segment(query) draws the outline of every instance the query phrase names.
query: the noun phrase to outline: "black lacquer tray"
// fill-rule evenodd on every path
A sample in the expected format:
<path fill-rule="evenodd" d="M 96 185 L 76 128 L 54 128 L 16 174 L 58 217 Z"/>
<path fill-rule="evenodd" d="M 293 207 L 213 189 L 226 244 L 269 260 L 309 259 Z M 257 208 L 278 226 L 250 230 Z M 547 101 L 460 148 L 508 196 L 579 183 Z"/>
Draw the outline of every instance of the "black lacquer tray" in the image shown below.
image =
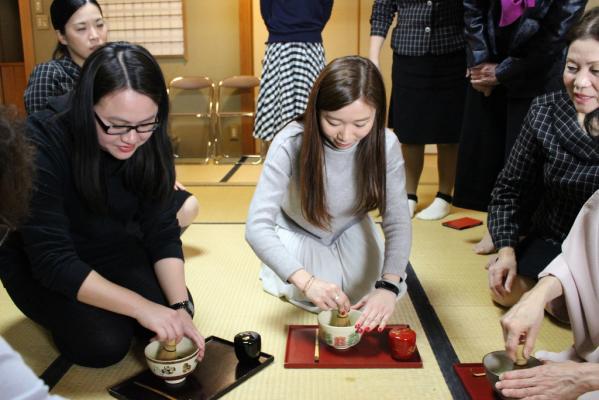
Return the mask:
<path fill-rule="evenodd" d="M 260 371 L 275 360 L 273 356 L 262 352 L 259 359 L 254 364 L 243 364 L 238 362 L 234 350 L 234 344 L 230 341 L 213 336 L 209 336 L 206 340 L 205 356 L 194 372 L 188 375 L 186 380 L 179 384 L 169 384 L 157 377 L 148 369 L 114 386 L 108 388 L 108 392 L 117 399 L 128 400 L 205 400 L 217 399 Z"/>

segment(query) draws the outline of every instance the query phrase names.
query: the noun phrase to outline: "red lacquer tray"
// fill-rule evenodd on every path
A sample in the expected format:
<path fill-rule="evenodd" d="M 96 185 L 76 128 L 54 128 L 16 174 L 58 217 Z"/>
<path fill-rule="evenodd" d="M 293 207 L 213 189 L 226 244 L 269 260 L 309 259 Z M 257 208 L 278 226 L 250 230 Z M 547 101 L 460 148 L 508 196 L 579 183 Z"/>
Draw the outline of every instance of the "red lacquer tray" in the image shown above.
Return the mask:
<path fill-rule="evenodd" d="M 454 369 L 467 392 L 472 400 L 494 400 L 500 398 L 493 390 L 490 384 L 485 376 L 474 376 L 473 373 L 485 373 L 484 368 L 482 363 L 463 363 L 461 364 L 454 364 Z"/>
<path fill-rule="evenodd" d="M 286 368 L 422 368 L 422 360 L 417 348 L 411 359 L 403 361 L 394 360 L 391 356 L 387 340 L 388 330 L 397 327 L 406 327 L 409 325 L 388 325 L 382 333 L 377 331 L 364 334 L 358 344 L 346 350 L 337 350 L 328 346 L 323 342 L 319 341 L 319 362 L 314 362 L 315 337 L 317 325 L 289 325 L 284 366 Z"/>

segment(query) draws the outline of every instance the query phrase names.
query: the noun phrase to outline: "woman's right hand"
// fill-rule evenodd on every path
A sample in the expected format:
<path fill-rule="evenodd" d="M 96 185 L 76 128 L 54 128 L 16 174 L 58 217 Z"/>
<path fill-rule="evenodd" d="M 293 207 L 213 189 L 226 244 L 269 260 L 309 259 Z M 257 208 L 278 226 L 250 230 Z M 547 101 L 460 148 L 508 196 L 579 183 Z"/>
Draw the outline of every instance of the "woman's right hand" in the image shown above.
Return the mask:
<path fill-rule="evenodd" d="M 517 303 L 502 317 L 500 321 L 503 331 L 505 343 L 506 353 L 512 360 L 516 360 L 516 350 L 521 337 L 525 337 L 523 353 L 525 358 L 528 358 L 532 353 L 544 316 L 544 300 L 533 292 L 527 292 L 522 296 L 521 300 Z"/>
<path fill-rule="evenodd" d="M 145 328 L 152 331 L 157 335 L 151 340 L 157 340 L 161 342 L 174 340 L 178 343 L 185 335 L 193 340 L 200 350 L 199 359 L 203 358 L 204 342 L 203 337 L 192 322 L 189 316 L 186 319 L 183 313 L 160 304 L 149 301 L 146 301 L 134 318 Z"/>
<path fill-rule="evenodd" d="M 490 261 L 487 266 L 488 274 L 489 287 L 495 296 L 502 297 L 510 293 L 514 279 L 517 274 L 517 263 L 514 249 L 510 247 L 504 247 L 499 250 L 498 256 Z"/>
<path fill-rule="evenodd" d="M 506 349 L 508 356 L 515 360 L 515 352 L 521 336 L 525 335 L 526 339 L 523 352 L 526 358 L 532 353 L 544 316 L 545 305 L 551 301 L 563 295 L 563 288 L 560 280 L 554 276 L 548 275 L 540 279 L 534 287 L 523 295 L 519 302 L 512 307 L 500 320 L 503 329 Z"/>
<path fill-rule="evenodd" d="M 342 312 L 349 312 L 351 305 L 350 300 L 340 287 L 335 284 L 314 277 L 313 281 L 309 286 L 305 293 L 306 297 L 319 308 L 323 310 L 328 310 L 337 309 Z"/>

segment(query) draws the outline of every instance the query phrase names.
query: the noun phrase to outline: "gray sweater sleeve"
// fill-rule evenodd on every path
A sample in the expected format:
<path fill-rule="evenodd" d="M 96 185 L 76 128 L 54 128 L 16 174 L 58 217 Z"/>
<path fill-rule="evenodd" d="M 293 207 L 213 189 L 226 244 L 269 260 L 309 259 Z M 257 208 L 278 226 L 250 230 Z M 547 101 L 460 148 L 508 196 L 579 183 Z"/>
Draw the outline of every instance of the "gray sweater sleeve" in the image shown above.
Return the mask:
<path fill-rule="evenodd" d="M 276 136 L 268 152 L 248 213 L 245 235 L 247 241 L 258 257 L 276 273 L 284 282 L 295 272 L 303 267 L 300 262 L 285 248 L 275 230 L 277 216 L 281 211 L 281 207 L 291 179 L 292 167 L 295 156 L 288 151 L 288 147 L 283 145 L 294 138 L 284 134 L 285 130 Z"/>
<path fill-rule="evenodd" d="M 385 251 L 383 267 L 383 273 L 390 273 L 399 275 L 405 278 L 405 272 L 411 246 L 411 219 L 410 219 L 405 186 L 406 182 L 404 164 L 399 142 L 395 134 L 387 130 L 387 151 L 386 155 L 387 159 L 386 194 L 386 210 L 382 225 L 385 238 Z"/>

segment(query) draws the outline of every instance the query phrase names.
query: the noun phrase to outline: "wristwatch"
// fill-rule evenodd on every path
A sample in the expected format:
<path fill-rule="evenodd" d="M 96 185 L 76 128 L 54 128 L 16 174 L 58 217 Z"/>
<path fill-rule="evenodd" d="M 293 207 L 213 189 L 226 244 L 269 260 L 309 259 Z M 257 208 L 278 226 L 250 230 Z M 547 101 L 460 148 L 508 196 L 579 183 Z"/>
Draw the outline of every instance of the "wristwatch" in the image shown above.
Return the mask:
<path fill-rule="evenodd" d="M 170 308 L 177 310 L 182 308 L 189 313 L 189 315 L 193 318 L 195 312 L 194 305 L 191 301 L 187 300 L 185 301 L 179 302 L 171 305 Z"/>
<path fill-rule="evenodd" d="M 375 288 L 377 289 L 381 288 L 392 292 L 397 296 L 399 295 L 400 290 L 398 285 L 393 282 L 386 280 L 377 280 L 375 284 Z"/>

